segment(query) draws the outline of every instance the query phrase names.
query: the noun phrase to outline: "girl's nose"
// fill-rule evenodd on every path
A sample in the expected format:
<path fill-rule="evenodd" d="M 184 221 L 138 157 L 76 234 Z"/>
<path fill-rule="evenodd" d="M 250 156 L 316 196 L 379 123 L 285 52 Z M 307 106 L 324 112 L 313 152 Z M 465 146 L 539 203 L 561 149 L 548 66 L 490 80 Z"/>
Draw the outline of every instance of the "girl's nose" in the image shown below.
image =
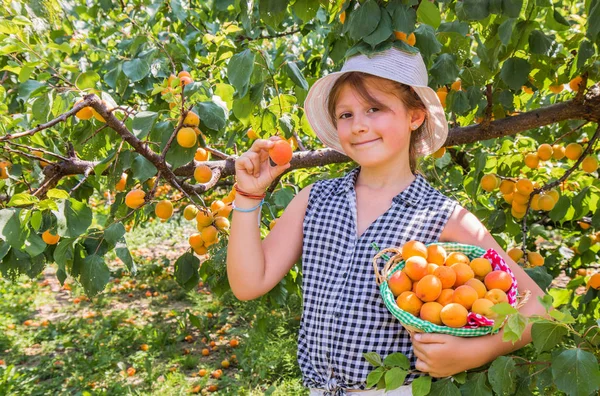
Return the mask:
<path fill-rule="evenodd" d="M 368 129 L 368 124 L 366 118 L 367 117 L 361 116 L 363 115 L 353 116 L 352 132 L 355 133 L 359 133 L 366 132 Z"/>

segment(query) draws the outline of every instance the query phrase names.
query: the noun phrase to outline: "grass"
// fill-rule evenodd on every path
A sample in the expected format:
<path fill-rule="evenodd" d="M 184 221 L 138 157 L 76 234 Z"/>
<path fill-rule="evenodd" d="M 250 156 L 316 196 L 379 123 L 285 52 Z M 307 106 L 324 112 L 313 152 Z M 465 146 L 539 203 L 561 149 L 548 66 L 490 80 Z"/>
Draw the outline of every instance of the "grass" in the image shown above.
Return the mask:
<path fill-rule="evenodd" d="M 164 223 L 156 222 L 132 230 L 125 235 L 138 269 L 135 275 L 129 274 L 115 258 L 106 257 L 112 272 L 111 280 L 102 294 L 90 301 L 76 282 L 68 279 L 64 288 L 59 284 L 52 271 L 47 271 L 36 279 L 20 278 L 15 282 L 0 278 L 0 395 L 95 394 L 152 394 L 187 395 L 191 393 L 234 395 L 271 395 L 308 394 L 301 384 L 296 358 L 296 340 L 300 303 L 293 300 L 285 310 L 275 310 L 264 301 L 239 302 L 229 293 L 217 298 L 201 281 L 193 291 L 185 292 L 173 279 L 173 262 L 187 247 L 187 236 L 194 231 L 189 223 L 172 220 Z M 223 374 L 217 379 L 210 375 L 221 369 Z M 239 346 L 230 346 L 230 340 L 238 340 Z M 229 361 L 229 368 L 222 367 L 223 360 Z M 201 370 L 206 370 L 206 376 L 199 376 Z M 208 349 L 208 356 L 203 355 L 203 349 Z"/>

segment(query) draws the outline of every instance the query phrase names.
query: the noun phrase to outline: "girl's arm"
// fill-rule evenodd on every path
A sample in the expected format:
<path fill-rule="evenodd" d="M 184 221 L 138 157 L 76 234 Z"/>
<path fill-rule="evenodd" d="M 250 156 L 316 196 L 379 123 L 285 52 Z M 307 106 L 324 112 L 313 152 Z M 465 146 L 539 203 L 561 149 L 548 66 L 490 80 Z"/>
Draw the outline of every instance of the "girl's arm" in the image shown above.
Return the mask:
<path fill-rule="evenodd" d="M 233 211 L 227 254 L 227 274 L 232 291 L 239 300 L 249 300 L 262 296 L 274 287 L 287 273 L 301 255 L 303 235 L 303 219 L 307 206 L 310 186 L 298 193 L 287 207 L 275 226 L 262 242 L 258 221 L 260 208 L 247 212 L 237 210 Z M 280 138 L 273 135 L 270 139 L 257 139 L 249 150 L 240 156 L 235 163 L 237 185 L 240 190 L 252 195 L 261 196 L 271 184 L 275 180 L 288 168 L 290 164 L 271 166 L 269 160 L 269 151 Z M 242 209 L 250 209 L 256 207 L 260 201 L 236 194 L 235 207 Z"/>
<path fill-rule="evenodd" d="M 531 342 L 531 323 L 524 331 L 520 340 L 514 343 L 502 341 L 502 330 L 494 335 L 470 338 L 463 338 L 440 334 L 420 334 L 413 336 L 413 348 L 418 359 L 416 367 L 419 371 L 427 372 L 432 376 L 441 377 L 455 374 L 459 372 L 481 366 L 493 360 L 497 357 L 519 349 Z M 526 304 L 518 311 L 525 316 L 540 315 L 545 315 L 546 311 L 537 299 L 545 294 L 537 284 L 526 273 L 523 269 L 508 256 L 481 222 L 471 213 L 458 204 L 442 232 L 440 242 L 453 242 L 476 245 L 486 249 L 493 248 L 507 263 L 517 279 L 519 294 L 527 290 L 531 291 L 531 296 Z"/>

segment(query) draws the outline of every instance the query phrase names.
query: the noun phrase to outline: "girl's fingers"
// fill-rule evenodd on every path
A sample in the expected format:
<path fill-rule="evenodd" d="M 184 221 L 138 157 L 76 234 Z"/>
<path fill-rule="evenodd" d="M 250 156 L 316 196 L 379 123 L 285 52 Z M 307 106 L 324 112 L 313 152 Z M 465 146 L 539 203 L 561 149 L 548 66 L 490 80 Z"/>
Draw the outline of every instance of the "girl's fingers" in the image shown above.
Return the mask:
<path fill-rule="evenodd" d="M 249 151 L 255 152 L 259 153 L 264 150 L 267 150 L 272 147 L 274 141 L 262 139 L 257 139 L 252 145 Z"/>
<path fill-rule="evenodd" d="M 246 172 L 246 173 L 251 174 L 254 172 L 254 167 L 252 161 L 248 158 L 244 156 L 240 157 L 236 160 L 236 165 L 237 169 L 239 169 Z"/>
<path fill-rule="evenodd" d="M 260 173 L 261 167 L 260 156 L 258 153 L 254 152 L 249 152 L 244 155 L 251 161 L 253 168 L 253 172 L 250 173 L 257 178 Z"/>

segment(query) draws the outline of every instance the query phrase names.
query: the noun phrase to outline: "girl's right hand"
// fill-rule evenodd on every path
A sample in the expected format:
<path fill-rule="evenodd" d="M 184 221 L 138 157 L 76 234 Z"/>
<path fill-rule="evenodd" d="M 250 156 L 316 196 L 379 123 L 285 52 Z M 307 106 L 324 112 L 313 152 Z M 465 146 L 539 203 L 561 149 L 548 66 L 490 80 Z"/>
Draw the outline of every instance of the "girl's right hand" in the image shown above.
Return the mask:
<path fill-rule="evenodd" d="M 254 142 L 249 150 L 236 159 L 235 164 L 235 168 L 237 184 L 240 190 L 251 194 L 262 195 L 274 180 L 283 172 L 290 167 L 290 163 L 279 166 L 271 166 L 269 159 L 269 150 L 273 145 L 275 141 L 282 139 L 276 136 L 271 136 L 269 140 L 263 139 L 258 139 Z"/>

